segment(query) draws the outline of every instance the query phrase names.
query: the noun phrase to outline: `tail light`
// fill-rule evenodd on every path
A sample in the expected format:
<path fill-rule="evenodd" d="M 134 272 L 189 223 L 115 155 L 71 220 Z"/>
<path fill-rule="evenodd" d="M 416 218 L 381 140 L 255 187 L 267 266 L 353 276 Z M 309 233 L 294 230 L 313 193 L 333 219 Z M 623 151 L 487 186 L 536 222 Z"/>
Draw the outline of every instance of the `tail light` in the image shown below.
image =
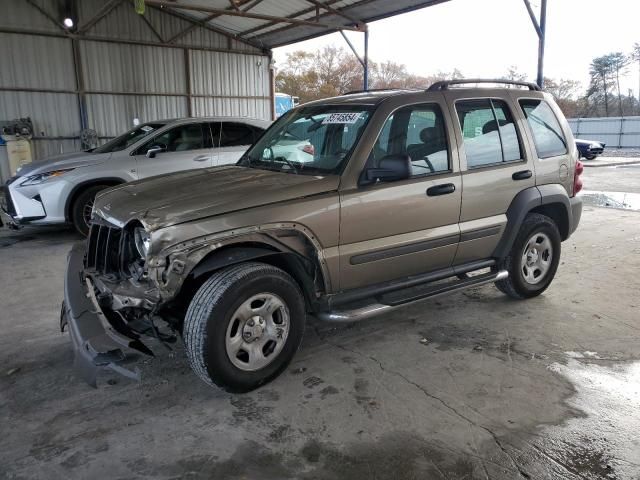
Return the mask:
<path fill-rule="evenodd" d="M 583 182 L 581 176 L 583 172 L 584 168 L 583 163 L 578 159 L 575 164 L 575 168 L 573 186 L 573 197 L 582 190 L 583 186 Z"/>
<path fill-rule="evenodd" d="M 313 145 L 311 144 L 306 144 L 300 149 L 304 152 L 308 154 L 313 156 L 315 153 L 315 149 Z"/>

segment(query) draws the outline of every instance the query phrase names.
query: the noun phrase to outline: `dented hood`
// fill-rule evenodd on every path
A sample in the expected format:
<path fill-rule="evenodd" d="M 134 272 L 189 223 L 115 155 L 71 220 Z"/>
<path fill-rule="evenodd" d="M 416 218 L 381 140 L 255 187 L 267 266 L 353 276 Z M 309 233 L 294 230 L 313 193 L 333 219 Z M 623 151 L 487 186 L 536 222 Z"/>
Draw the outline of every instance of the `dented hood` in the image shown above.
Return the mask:
<path fill-rule="evenodd" d="M 132 219 L 139 219 L 150 231 L 176 224 L 268 204 L 275 203 L 337 190 L 339 182 L 339 176 L 317 176 L 287 173 L 234 166 L 223 166 L 206 169 L 194 170 L 159 176 L 129 183 L 107 190 L 96 198 L 95 212 L 110 222 L 122 227 Z"/>

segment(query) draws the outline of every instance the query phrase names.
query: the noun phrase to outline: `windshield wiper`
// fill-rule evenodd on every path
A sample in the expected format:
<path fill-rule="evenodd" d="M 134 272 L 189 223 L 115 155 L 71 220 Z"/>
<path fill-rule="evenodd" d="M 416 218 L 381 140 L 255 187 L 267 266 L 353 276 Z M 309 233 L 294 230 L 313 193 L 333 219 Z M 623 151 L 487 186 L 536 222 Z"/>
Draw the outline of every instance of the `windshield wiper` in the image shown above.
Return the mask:
<path fill-rule="evenodd" d="M 299 171 L 297 167 L 291 162 L 286 158 L 283 156 L 278 156 L 280 157 L 276 157 L 272 160 L 277 161 L 282 161 L 282 162 L 287 164 L 296 174 L 299 174 Z"/>

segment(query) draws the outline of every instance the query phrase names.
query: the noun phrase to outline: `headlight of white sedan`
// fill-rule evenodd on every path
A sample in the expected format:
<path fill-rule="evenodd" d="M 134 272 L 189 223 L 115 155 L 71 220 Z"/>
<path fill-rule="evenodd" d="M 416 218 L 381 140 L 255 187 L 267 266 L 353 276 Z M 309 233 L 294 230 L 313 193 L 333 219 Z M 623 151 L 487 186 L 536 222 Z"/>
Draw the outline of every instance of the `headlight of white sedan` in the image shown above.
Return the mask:
<path fill-rule="evenodd" d="M 20 186 L 30 186 L 40 184 L 50 178 L 60 176 L 74 169 L 72 168 L 68 169 L 57 170 L 28 176 L 27 176 L 25 180 L 20 183 Z"/>

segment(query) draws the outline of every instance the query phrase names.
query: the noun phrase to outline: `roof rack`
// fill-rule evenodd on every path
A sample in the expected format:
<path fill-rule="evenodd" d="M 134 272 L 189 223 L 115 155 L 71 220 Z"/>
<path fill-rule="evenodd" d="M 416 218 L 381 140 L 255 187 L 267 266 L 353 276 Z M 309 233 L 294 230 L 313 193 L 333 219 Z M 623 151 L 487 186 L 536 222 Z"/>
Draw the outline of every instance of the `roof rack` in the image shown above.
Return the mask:
<path fill-rule="evenodd" d="M 541 88 L 537 84 L 530 82 L 518 81 L 506 79 L 457 79 L 453 80 L 445 80 L 436 82 L 429 87 L 426 91 L 437 91 L 448 90 L 451 85 L 471 84 L 482 83 L 494 83 L 501 84 L 522 86 L 526 87 L 530 90 L 537 91 L 541 91 Z"/>
<path fill-rule="evenodd" d="M 406 88 L 397 87 L 395 88 L 382 88 L 362 90 L 355 90 L 346 92 L 340 95 L 342 96 L 356 94 L 373 92 L 394 91 L 407 91 L 416 90 L 420 91 L 418 89 Z"/>

